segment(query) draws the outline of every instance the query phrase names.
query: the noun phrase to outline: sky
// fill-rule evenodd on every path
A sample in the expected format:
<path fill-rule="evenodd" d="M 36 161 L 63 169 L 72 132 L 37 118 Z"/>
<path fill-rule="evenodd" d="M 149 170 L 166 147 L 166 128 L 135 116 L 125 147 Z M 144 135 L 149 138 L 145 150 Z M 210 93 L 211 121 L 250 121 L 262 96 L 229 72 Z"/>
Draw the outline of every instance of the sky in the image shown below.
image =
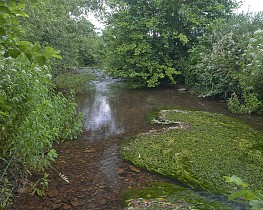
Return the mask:
<path fill-rule="evenodd" d="M 243 13 L 252 12 L 256 12 L 263 11 L 263 0 L 243 0 L 244 3 L 243 4 L 237 11 L 239 13 L 245 12 Z M 90 14 L 88 18 L 95 26 L 98 29 L 95 31 L 100 32 L 105 26 L 97 20 L 93 14 Z"/>
<path fill-rule="evenodd" d="M 250 12 L 256 12 L 263 11 L 263 0 L 243 0 L 244 2 L 245 3 L 241 6 L 242 7 L 238 9 L 238 12 L 245 12 L 245 13 L 249 11 Z"/>

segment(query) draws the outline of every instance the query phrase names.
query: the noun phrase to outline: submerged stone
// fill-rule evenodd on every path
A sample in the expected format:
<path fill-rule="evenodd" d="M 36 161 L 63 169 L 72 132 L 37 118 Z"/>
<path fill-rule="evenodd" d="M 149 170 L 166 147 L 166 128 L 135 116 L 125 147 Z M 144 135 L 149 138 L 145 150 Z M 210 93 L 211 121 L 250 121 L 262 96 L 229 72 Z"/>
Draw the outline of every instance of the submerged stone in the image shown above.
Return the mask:
<path fill-rule="evenodd" d="M 241 209 L 245 206 L 238 204 L 230 203 L 226 198 L 222 197 L 218 200 L 208 196 L 210 194 L 202 195 L 192 190 L 184 188 L 174 184 L 157 182 L 152 184 L 152 186 L 144 189 L 129 189 L 123 193 L 124 209 L 172 209 L 189 210 L 193 209 L 206 210 L 213 210 L 215 209 L 220 210 L 224 210 Z"/>

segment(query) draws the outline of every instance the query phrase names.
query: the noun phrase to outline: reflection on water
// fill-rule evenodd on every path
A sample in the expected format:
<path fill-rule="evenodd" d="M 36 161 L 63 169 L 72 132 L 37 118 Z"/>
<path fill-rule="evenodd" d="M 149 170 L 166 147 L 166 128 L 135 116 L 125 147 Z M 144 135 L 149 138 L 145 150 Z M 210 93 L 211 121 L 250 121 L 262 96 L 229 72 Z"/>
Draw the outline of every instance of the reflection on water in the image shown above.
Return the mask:
<path fill-rule="evenodd" d="M 204 111 L 219 113 L 235 117 L 247 122 L 255 128 L 262 130 L 263 120 L 263 116 L 233 115 L 227 109 L 225 103 L 220 103 L 207 98 L 199 98 L 186 92 L 182 93 L 174 88 L 168 87 L 161 87 L 154 89 L 147 89 L 133 90 L 127 89 L 125 83 L 121 82 L 117 82 L 112 79 L 107 78 L 102 81 L 98 81 L 94 83 L 94 90 L 89 92 L 78 94 L 77 99 L 80 111 L 84 113 L 85 119 L 85 129 L 81 138 L 83 140 L 87 140 L 88 144 L 95 148 L 98 155 L 96 162 L 92 163 L 97 166 L 96 170 L 101 174 L 104 183 L 107 183 L 108 187 L 113 192 L 120 193 L 123 189 L 123 185 L 126 181 L 131 187 L 133 181 L 142 177 L 141 173 L 136 174 L 136 179 L 130 179 L 129 168 L 125 168 L 119 156 L 119 141 L 136 134 L 147 131 L 154 127 L 145 121 L 145 115 L 156 108 L 165 107 L 181 108 Z M 114 138 L 121 133 L 121 138 Z M 124 180 L 122 177 L 128 174 Z M 219 195 L 215 195 L 216 200 Z M 139 184 L 144 182 L 140 181 Z"/>
<path fill-rule="evenodd" d="M 97 96 L 96 94 L 95 99 L 92 109 L 89 123 L 87 126 L 87 128 L 94 131 L 94 130 L 98 130 L 102 127 L 109 127 L 111 131 L 113 126 L 114 127 L 115 123 L 113 119 L 112 121 L 112 114 L 108 99 L 107 98 L 106 96 L 98 95 Z"/>
<path fill-rule="evenodd" d="M 94 83 L 95 88 L 94 89 L 94 93 L 90 94 L 85 100 L 81 107 L 81 111 L 84 113 L 85 119 L 85 131 L 89 133 L 89 140 L 93 141 L 95 139 L 104 139 L 108 137 L 115 136 L 119 134 L 125 132 L 121 124 L 121 119 L 116 120 L 116 112 L 109 98 L 110 96 L 110 85 L 113 84 L 114 80 L 106 80 L 108 81 Z"/>
<path fill-rule="evenodd" d="M 108 79 L 101 81 L 94 82 L 94 90 L 86 93 L 78 94 L 77 99 L 80 111 L 84 113 L 85 119 L 85 127 L 84 134 L 82 138 L 91 141 L 101 141 L 105 140 L 109 137 L 113 137 L 123 133 L 126 137 L 131 133 L 135 133 L 143 132 L 148 129 L 150 125 L 145 122 L 145 116 L 147 113 L 155 108 L 166 107 L 173 107 L 220 113 L 241 119 L 251 125 L 255 128 L 262 131 L 263 118 L 262 116 L 236 115 L 229 113 L 224 103 L 220 103 L 208 98 L 199 98 L 188 93 L 181 93 L 174 88 L 166 87 L 161 87 L 154 89 L 149 89 L 133 90 L 127 89 L 124 83 L 108 78 Z"/>

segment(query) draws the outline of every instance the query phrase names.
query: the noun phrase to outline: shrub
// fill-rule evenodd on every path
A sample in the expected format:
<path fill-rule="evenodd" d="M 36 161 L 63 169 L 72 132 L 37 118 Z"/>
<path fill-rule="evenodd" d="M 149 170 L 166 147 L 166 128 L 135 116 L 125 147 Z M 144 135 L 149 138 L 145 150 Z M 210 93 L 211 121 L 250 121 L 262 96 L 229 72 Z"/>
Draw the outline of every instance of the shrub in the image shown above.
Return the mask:
<path fill-rule="evenodd" d="M 262 80 L 263 76 L 262 67 L 263 64 L 262 59 L 263 45 L 262 47 L 263 36 L 263 32 L 261 29 L 263 25 L 262 18 L 263 13 L 260 13 L 255 16 L 245 15 L 237 15 L 226 22 L 215 25 L 212 31 L 206 32 L 199 42 L 191 51 L 189 70 L 185 74 L 187 84 L 191 87 L 193 91 L 204 96 L 209 96 L 228 99 L 229 109 L 237 113 L 239 112 L 246 113 L 258 113 L 262 112 L 263 87 Z M 237 103 L 236 99 L 241 102 L 242 103 Z M 234 109 L 233 105 L 237 106 Z"/>

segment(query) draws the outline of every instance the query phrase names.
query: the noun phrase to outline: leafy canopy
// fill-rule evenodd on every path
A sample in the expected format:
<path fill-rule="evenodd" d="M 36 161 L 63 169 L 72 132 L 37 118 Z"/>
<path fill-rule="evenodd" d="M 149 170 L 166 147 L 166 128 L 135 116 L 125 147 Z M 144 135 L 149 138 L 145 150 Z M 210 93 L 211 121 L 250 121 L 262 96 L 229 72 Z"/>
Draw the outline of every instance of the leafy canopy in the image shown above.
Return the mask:
<path fill-rule="evenodd" d="M 161 82 L 168 81 L 175 83 L 179 81 L 178 75 L 184 71 L 184 62 L 188 55 L 188 51 L 197 40 L 197 36 L 203 34 L 206 29 L 210 27 L 211 23 L 220 21 L 222 19 L 228 17 L 232 9 L 237 5 L 235 1 L 223 0 L 220 1 L 216 0 L 211 1 L 205 0 L 200 1 L 170 0 L 155 0 L 151 1 L 139 0 L 112 0 L 109 5 L 113 8 L 113 12 L 108 21 L 108 26 L 105 35 L 107 50 L 107 54 L 106 65 L 111 75 L 125 78 L 137 87 L 143 86 L 152 87 L 158 86 Z"/>

